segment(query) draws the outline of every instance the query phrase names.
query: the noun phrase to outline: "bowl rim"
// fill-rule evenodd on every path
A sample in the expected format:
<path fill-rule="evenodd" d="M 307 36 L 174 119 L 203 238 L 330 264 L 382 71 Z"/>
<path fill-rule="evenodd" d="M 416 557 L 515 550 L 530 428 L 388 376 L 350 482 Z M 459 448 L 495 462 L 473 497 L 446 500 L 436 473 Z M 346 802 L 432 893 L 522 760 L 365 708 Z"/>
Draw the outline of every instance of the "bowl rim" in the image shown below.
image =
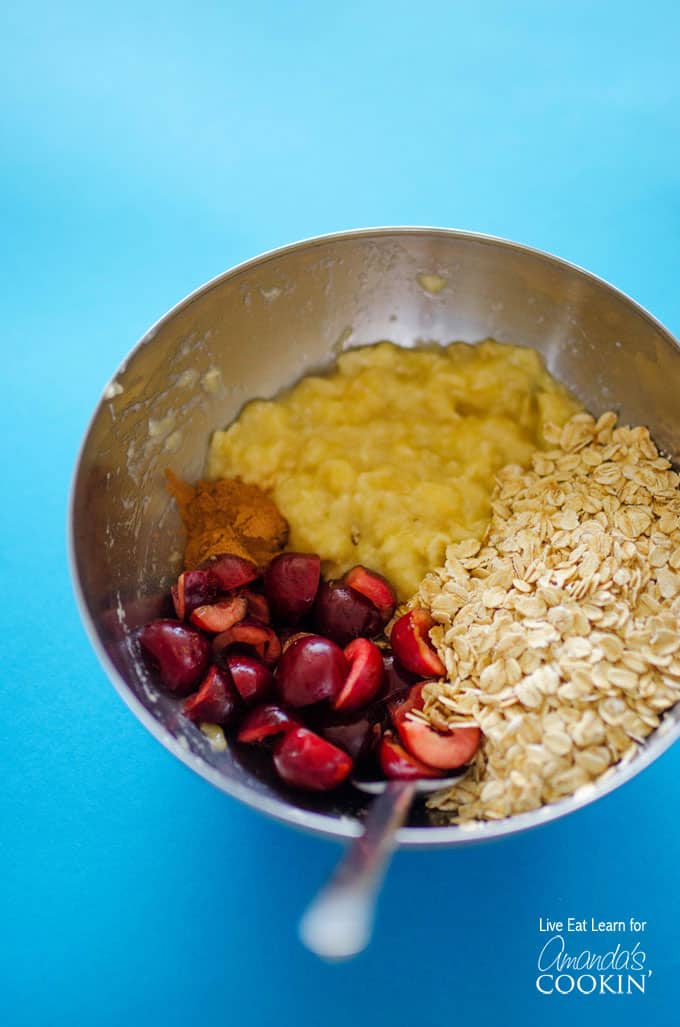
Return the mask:
<path fill-rule="evenodd" d="M 151 342 L 163 325 L 196 300 L 229 279 L 295 251 L 361 238 L 407 235 L 429 235 L 468 241 L 528 254 L 585 278 L 619 297 L 680 350 L 680 343 L 665 325 L 634 299 L 605 279 L 572 262 L 541 249 L 489 234 L 453 228 L 412 225 L 355 228 L 308 237 L 263 252 L 225 270 L 189 292 L 151 325 L 123 359 L 104 387 L 87 425 L 79 447 L 70 484 L 67 509 L 67 551 L 70 576 L 77 606 L 88 639 L 111 683 L 129 709 L 150 733 L 175 757 L 221 791 L 279 822 L 318 836 L 344 841 L 357 837 L 364 831 L 361 822 L 350 815 L 335 818 L 297 807 L 283 800 L 252 791 L 248 785 L 226 778 L 222 773 L 185 747 L 147 708 L 130 689 L 101 642 L 86 603 L 77 567 L 74 522 L 75 496 L 85 450 L 108 391 L 141 349 Z M 395 837 L 399 848 L 439 848 L 484 842 L 519 833 L 560 818 L 586 806 L 608 794 L 636 776 L 666 751 L 680 735 L 680 720 L 668 719 L 637 752 L 632 761 L 615 764 L 610 775 L 600 782 L 584 786 L 572 795 L 530 811 L 494 821 L 474 822 L 468 826 L 454 825 L 400 828 Z"/>

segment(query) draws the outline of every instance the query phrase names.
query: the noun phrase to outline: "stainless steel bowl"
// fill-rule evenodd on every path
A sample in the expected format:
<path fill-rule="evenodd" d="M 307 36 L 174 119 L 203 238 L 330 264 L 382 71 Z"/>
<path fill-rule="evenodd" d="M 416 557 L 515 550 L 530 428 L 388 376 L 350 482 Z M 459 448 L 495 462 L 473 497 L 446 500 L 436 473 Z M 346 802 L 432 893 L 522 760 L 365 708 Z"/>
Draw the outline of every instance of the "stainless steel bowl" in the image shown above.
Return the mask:
<path fill-rule="evenodd" d="M 280 820 L 329 836 L 346 839 L 360 833 L 361 795 L 350 791 L 323 798 L 287 791 L 256 753 L 213 752 L 206 738 L 180 715 L 177 702 L 157 690 L 140 662 L 129 632 L 161 610 L 162 595 L 180 565 L 181 523 L 164 487 L 163 471 L 168 465 L 188 479 L 201 476 L 210 432 L 229 423 L 249 398 L 271 396 L 303 375 L 327 367 L 342 349 L 387 338 L 406 347 L 419 340 L 476 342 L 486 337 L 533 346 L 542 353 L 551 372 L 568 385 L 595 415 L 612 407 L 626 422 L 648 424 L 658 445 L 674 460 L 679 456 L 680 347 L 668 331 L 629 298 L 585 271 L 536 250 L 494 238 L 442 229 L 380 228 L 319 237 L 271 252 L 233 268 L 187 297 L 149 330 L 106 387 L 83 443 L 73 484 L 71 518 L 72 571 L 82 615 L 93 644 L 112 682 L 136 716 L 178 758 L 225 792 Z M 549 821 L 598 798 L 640 772 L 680 735 L 680 710 L 672 710 L 633 760 L 617 769 L 590 792 L 507 820 L 480 824 L 476 830 L 430 826 L 421 808 L 399 835 L 400 844 L 413 847 L 451 845 L 501 836 Z"/>

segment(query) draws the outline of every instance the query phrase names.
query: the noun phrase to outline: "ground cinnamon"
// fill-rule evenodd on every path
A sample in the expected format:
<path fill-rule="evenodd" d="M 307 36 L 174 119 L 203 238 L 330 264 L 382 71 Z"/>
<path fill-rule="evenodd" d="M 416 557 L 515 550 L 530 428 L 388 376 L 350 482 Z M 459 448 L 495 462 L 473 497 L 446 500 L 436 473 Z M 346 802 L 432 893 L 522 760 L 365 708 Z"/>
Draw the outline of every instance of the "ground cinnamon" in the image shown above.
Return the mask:
<path fill-rule="evenodd" d="M 231 553 L 251 560 L 263 568 L 285 545 L 288 535 L 288 525 L 269 496 L 259 486 L 247 484 L 236 478 L 211 481 L 199 480 L 193 485 L 182 481 L 169 468 L 166 472 L 167 487 L 177 504 L 187 535 L 184 557 L 184 568 L 194 568 L 210 556 L 222 553 Z"/>

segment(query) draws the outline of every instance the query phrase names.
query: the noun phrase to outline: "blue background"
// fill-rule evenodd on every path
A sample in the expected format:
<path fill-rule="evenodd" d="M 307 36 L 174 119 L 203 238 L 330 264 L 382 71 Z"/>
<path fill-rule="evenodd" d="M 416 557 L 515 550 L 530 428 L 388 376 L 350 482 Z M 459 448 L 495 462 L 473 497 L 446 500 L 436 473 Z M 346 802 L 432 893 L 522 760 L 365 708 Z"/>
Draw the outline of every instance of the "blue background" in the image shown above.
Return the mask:
<path fill-rule="evenodd" d="M 277 826 L 222 795 L 180 765 L 141 728 L 110 687 L 85 638 L 72 599 L 65 558 L 66 496 L 79 442 L 104 382 L 147 326 L 188 291 L 243 258 L 305 236 L 362 225 L 411 223 L 455 226 L 515 238 L 580 263 L 627 291 L 679 334 L 678 246 L 680 168 L 678 5 L 670 2 L 360 3 L 119 1 L 114 5 L 13 3 L 0 14 L 0 162 L 3 493 L 0 516 L 4 616 L 2 630 L 0 956 L 0 1023 L 22 1025 L 241 1023 L 334 1027 L 378 1023 L 437 1027 L 468 1022 L 618 1024 L 677 1022 L 680 745 L 623 789 L 566 820 L 486 848 L 396 855 L 381 904 L 379 929 L 371 948 L 353 964 L 326 966 L 305 952 L 296 939 L 296 917 L 338 857 L 338 847 Z M 541 998 L 534 989 L 539 915 L 645 919 L 651 977 L 645 997 Z"/>

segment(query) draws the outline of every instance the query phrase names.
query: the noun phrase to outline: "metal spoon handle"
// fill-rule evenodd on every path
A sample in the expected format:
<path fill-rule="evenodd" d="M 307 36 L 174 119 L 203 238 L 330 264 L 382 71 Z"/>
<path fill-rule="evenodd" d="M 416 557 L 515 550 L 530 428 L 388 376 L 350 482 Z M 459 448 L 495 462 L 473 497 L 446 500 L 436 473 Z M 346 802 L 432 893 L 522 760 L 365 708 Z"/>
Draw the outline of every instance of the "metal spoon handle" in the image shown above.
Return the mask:
<path fill-rule="evenodd" d="M 328 959 L 350 958 L 364 949 L 370 939 L 373 923 L 376 899 L 393 846 L 395 833 L 405 821 L 416 791 L 416 781 L 392 781 L 373 803 L 367 816 L 363 835 L 352 842 L 330 881 L 313 900 L 303 917 L 300 926 L 300 935 L 304 944 L 314 953 Z"/>

